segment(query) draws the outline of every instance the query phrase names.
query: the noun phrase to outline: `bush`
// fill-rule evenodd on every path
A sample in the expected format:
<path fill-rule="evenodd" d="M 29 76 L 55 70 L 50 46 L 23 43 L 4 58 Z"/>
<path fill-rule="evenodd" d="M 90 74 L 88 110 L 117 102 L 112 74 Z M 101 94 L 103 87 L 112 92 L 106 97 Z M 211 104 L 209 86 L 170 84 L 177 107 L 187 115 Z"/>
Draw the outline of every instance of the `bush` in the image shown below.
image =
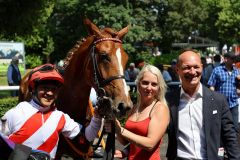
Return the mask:
<path fill-rule="evenodd" d="M 10 97 L 8 98 L 4 98 L 0 99 L 0 117 L 1 117 L 3 116 L 5 112 L 14 107 L 18 104 L 18 97 Z"/>
<path fill-rule="evenodd" d="M 166 54 L 162 54 L 162 55 L 155 58 L 154 64 L 156 65 L 161 64 L 166 64 L 164 65 L 169 64 L 170 64 L 173 59 L 177 59 L 177 58 L 179 54 L 178 52 L 171 52 L 173 53 Z"/>
<path fill-rule="evenodd" d="M 26 61 L 26 67 L 29 68 L 33 68 L 42 64 L 42 58 L 40 56 L 34 55 L 26 55 L 26 59 L 25 57 Z"/>

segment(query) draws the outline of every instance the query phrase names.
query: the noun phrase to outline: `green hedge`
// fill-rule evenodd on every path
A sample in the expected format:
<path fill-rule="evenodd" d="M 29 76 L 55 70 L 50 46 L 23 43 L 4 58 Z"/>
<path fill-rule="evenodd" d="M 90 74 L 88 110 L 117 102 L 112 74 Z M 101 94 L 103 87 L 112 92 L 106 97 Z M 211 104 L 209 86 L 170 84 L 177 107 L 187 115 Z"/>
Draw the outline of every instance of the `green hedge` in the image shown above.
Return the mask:
<path fill-rule="evenodd" d="M 18 103 L 18 97 L 11 97 L 9 98 L 4 98 L 0 99 L 0 117 L 2 117 L 6 111 L 7 111 L 13 107 L 15 107 Z"/>

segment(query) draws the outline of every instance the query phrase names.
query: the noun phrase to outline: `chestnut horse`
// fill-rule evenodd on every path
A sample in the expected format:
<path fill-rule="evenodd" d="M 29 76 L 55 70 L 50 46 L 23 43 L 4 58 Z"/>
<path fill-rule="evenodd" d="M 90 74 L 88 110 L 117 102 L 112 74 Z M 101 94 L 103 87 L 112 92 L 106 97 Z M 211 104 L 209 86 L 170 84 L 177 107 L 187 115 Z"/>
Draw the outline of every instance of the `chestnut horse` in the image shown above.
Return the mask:
<path fill-rule="evenodd" d="M 105 28 L 101 30 L 88 19 L 84 19 L 84 23 L 88 30 L 89 35 L 81 44 L 77 43 L 69 52 L 70 57 L 66 66 L 64 73 L 64 78 L 65 82 L 60 92 L 57 100 L 58 104 L 58 109 L 66 113 L 76 121 L 82 124 L 85 122 L 87 111 L 90 91 L 93 86 L 97 93 L 111 98 L 112 104 L 111 112 L 120 117 L 125 115 L 127 110 L 131 109 L 132 105 L 126 82 L 124 78 L 124 72 L 128 57 L 122 46 L 122 39 L 128 31 L 128 26 L 115 33 L 111 28 Z M 25 100 L 30 97 L 27 88 L 27 74 L 23 79 L 20 88 L 20 101 Z M 59 148 L 64 149 L 61 146 L 61 139 L 60 141 Z M 75 153 L 72 153 L 75 157 L 79 156 Z M 65 149 L 70 148 L 65 146 Z"/>

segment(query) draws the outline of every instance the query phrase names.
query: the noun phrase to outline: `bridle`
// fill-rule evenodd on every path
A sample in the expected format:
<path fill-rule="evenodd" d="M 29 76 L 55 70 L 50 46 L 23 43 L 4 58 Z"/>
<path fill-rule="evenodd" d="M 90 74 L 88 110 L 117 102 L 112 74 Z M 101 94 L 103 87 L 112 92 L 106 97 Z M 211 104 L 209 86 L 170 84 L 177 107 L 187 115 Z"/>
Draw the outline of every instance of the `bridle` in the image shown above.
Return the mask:
<path fill-rule="evenodd" d="M 98 101 L 100 101 L 104 99 L 109 101 L 110 103 L 110 98 L 108 97 L 106 97 L 106 93 L 103 87 L 107 85 L 112 81 L 118 79 L 125 79 L 124 75 L 121 75 L 111 76 L 107 78 L 103 78 L 100 72 L 97 64 L 98 64 L 97 62 L 95 50 L 96 44 L 97 44 L 104 41 L 112 41 L 116 43 L 121 43 L 122 45 L 122 41 L 116 38 L 102 38 L 93 42 L 93 44 L 91 50 L 91 56 L 93 64 L 94 77 L 94 81 L 96 86 L 96 91 L 98 99 Z M 104 158 L 106 160 L 111 160 L 114 158 L 115 148 L 115 127 L 112 127 L 112 133 L 108 133 L 108 134 L 106 142 L 106 146 L 103 159 Z M 99 140 L 96 146 L 98 147 L 103 136 L 105 132 L 103 131 L 100 136 L 99 139 Z M 112 116 L 108 115 L 108 116 L 104 118 L 109 118 Z M 113 126 L 113 121 L 112 124 Z M 106 98 L 108 99 L 105 99 Z M 96 150 L 96 147 L 95 148 Z"/>
<path fill-rule="evenodd" d="M 98 97 L 102 97 L 106 95 L 105 90 L 102 88 L 107 85 L 112 81 L 116 79 L 125 79 L 124 75 L 118 75 L 109 77 L 105 79 L 106 78 L 103 78 L 99 70 L 99 68 L 97 64 L 96 54 L 95 52 L 96 44 L 97 44 L 104 41 L 112 41 L 117 43 L 121 43 L 122 45 L 122 41 L 116 38 L 102 38 L 93 42 L 93 44 L 91 50 L 91 56 L 93 64 L 94 78 L 94 82 L 97 88 L 96 89 L 96 90 Z"/>

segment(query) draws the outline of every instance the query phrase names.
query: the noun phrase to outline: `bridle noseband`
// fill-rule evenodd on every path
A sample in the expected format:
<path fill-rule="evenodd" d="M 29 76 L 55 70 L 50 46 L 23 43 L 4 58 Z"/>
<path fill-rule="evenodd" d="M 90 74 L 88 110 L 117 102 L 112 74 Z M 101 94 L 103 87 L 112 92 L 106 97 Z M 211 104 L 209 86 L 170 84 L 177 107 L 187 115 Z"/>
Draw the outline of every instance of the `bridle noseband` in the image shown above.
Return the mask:
<path fill-rule="evenodd" d="M 96 87 L 96 91 L 99 97 L 102 97 L 106 95 L 105 90 L 102 88 L 107 85 L 112 81 L 116 79 L 125 79 L 124 75 L 118 75 L 109 77 L 105 79 L 105 77 L 104 79 L 100 73 L 100 71 L 97 62 L 95 51 L 96 44 L 97 44 L 103 41 L 112 41 L 118 43 L 122 43 L 122 41 L 116 38 L 102 38 L 93 42 L 93 44 L 91 50 L 91 56 L 93 64 L 94 74 L 94 79 L 97 89 Z"/>

